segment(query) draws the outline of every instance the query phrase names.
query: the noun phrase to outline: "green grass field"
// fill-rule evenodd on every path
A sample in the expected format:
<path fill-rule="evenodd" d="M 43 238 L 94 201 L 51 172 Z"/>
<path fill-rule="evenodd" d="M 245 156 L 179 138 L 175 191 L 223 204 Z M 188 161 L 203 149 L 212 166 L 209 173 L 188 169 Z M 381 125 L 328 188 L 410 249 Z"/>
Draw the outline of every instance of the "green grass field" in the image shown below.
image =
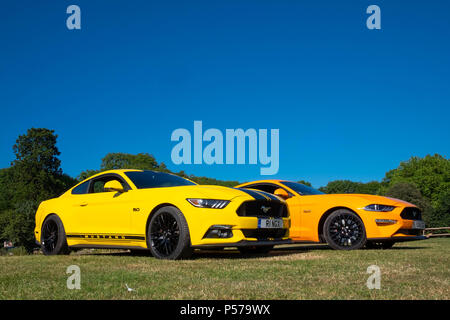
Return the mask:
<path fill-rule="evenodd" d="M 323 245 L 299 245 L 277 248 L 267 256 L 242 256 L 236 251 L 203 251 L 195 254 L 192 260 L 182 261 L 165 261 L 146 256 L 133 256 L 127 252 L 99 250 L 93 251 L 86 250 L 66 256 L 49 256 L 37 255 L 0 257 L 0 299 L 446 299 L 450 299 L 450 239 L 439 238 L 430 240 L 397 244 L 390 250 L 334 251 Z M 65 272 L 69 265 L 78 265 L 81 270 L 81 290 L 68 290 L 66 284 L 69 275 Z M 371 265 L 378 265 L 381 270 L 381 289 L 368 290 L 366 283 L 369 276 L 366 268 Z M 137 291 L 127 292 L 125 284 Z"/>

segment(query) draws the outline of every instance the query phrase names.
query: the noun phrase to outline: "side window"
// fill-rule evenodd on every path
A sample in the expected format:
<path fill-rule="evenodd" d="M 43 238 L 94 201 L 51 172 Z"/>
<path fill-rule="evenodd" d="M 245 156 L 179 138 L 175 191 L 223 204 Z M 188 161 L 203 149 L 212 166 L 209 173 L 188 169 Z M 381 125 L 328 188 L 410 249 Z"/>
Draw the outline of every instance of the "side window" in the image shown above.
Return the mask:
<path fill-rule="evenodd" d="M 92 193 L 97 193 L 104 192 L 104 186 L 107 181 L 98 180 L 93 183 L 93 187 Z"/>
<path fill-rule="evenodd" d="M 91 181 L 87 181 L 83 183 L 76 187 L 72 190 L 72 194 L 84 194 L 88 193 L 89 182 Z"/>
<path fill-rule="evenodd" d="M 101 193 L 105 192 L 104 187 L 105 184 L 110 181 L 115 180 L 120 182 L 125 190 L 129 189 L 127 184 L 125 183 L 120 179 L 116 176 L 105 176 L 94 179 L 89 191 L 89 193 Z"/>
<path fill-rule="evenodd" d="M 272 194 L 276 191 L 275 190 L 279 188 L 277 185 L 265 184 L 261 184 L 263 185 L 253 185 L 246 187 L 249 188 L 264 191 Z"/>

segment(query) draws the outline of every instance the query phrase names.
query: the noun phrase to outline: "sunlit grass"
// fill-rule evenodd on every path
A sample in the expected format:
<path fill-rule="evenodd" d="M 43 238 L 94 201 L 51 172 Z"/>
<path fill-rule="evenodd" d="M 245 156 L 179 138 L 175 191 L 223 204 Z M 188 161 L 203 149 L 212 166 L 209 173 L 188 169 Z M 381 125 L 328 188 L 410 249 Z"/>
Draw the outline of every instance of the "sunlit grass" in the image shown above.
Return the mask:
<path fill-rule="evenodd" d="M 166 261 L 147 256 L 134 256 L 126 252 L 102 250 L 74 253 L 68 256 L 49 256 L 37 255 L 0 257 L 0 299 L 450 299 L 450 239 L 440 239 L 397 244 L 389 250 L 334 251 L 323 245 L 300 245 L 277 248 L 267 256 L 242 256 L 235 250 L 199 252 L 189 261 Z M 69 275 L 65 272 L 69 265 L 78 265 L 81 270 L 81 290 L 68 290 L 66 284 Z M 366 271 L 369 265 L 378 265 L 381 270 L 381 290 L 369 290 L 365 284 L 369 275 Z M 136 290 L 128 292 L 125 284 Z"/>

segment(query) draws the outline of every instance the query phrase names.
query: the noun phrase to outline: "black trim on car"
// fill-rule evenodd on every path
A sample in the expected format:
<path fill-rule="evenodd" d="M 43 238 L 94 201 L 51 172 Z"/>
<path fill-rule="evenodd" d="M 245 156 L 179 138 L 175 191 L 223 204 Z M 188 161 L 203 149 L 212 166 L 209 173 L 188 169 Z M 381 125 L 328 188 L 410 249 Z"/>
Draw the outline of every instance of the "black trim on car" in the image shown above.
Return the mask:
<path fill-rule="evenodd" d="M 409 220 L 422 220 L 422 216 L 421 211 L 419 208 L 415 207 L 405 207 L 402 211 L 400 215 L 402 219 Z"/>
<path fill-rule="evenodd" d="M 148 249 L 143 247 L 135 246 L 109 245 L 85 244 L 79 244 L 75 245 L 72 245 L 68 247 L 71 248 L 83 248 L 90 249 L 88 248 L 99 249 L 130 249 L 137 250 L 148 251 Z"/>
<path fill-rule="evenodd" d="M 246 238 L 255 238 L 259 240 L 268 240 L 272 238 L 273 239 L 280 240 L 285 237 L 287 233 L 287 229 L 241 229 L 242 232 Z"/>
<path fill-rule="evenodd" d="M 67 234 L 66 237 L 69 238 L 93 239 L 97 239 L 118 240 L 134 240 L 145 241 L 145 236 L 133 235 L 128 235 L 108 234 Z"/>
<path fill-rule="evenodd" d="M 132 189 L 122 176 L 116 173 L 107 173 L 100 175 L 89 179 L 89 180 L 85 181 L 74 188 L 72 189 L 71 194 L 74 195 L 81 195 L 94 194 L 93 189 L 93 185 L 96 181 L 101 180 L 104 178 L 113 177 L 118 179 L 123 185 L 124 186 L 124 190 L 127 191 L 132 190 Z M 85 193 L 73 193 L 74 190 L 86 183 L 88 183 L 87 192 Z"/>
<path fill-rule="evenodd" d="M 262 190 L 257 188 L 259 186 L 267 186 L 276 187 L 275 190 L 278 189 L 282 189 L 286 191 L 288 193 L 289 197 L 293 197 L 295 195 L 284 187 L 274 183 L 270 183 L 264 182 L 266 183 L 259 183 L 242 186 L 243 187 L 237 188 L 239 189 L 243 188 L 252 189 L 270 194 L 270 192 Z"/>
<path fill-rule="evenodd" d="M 232 247 L 253 246 L 257 246 L 278 245 L 291 244 L 293 243 L 291 239 L 288 239 L 284 240 L 275 240 L 259 241 L 243 240 L 238 242 L 232 243 L 228 243 L 218 244 L 220 243 L 212 244 L 194 245 L 191 247 L 196 248 L 204 248 L 225 247 Z"/>
<path fill-rule="evenodd" d="M 386 241 L 403 242 L 420 240 L 424 240 L 429 239 L 425 236 L 407 236 L 403 237 L 395 237 L 377 238 L 367 238 L 367 240 L 374 241 L 379 241 L 381 242 Z"/>
<path fill-rule="evenodd" d="M 287 218 L 289 215 L 288 208 L 286 204 L 280 201 L 262 200 L 249 200 L 242 203 L 236 211 L 237 215 L 243 217 L 262 217 L 266 218 L 270 217 L 275 218 Z"/>

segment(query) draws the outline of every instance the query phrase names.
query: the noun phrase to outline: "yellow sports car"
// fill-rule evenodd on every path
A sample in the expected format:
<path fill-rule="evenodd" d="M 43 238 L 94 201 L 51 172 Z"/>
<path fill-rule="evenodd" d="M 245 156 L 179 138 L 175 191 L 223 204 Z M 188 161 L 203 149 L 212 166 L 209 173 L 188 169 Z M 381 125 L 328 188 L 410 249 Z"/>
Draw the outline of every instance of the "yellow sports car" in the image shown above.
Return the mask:
<path fill-rule="evenodd" d="M 136 170 L 112 170 L 95 175 L 83 181 L 59 197 L 41 203 L 36 214 L 35 238 L 46 255 L 67 253 L 72 248 L 112 248 L 149 249 L 155 258 L 176 259 L 189 257 L 194 248 L 221 247 L 237 247 L 244 252 L 267 252 L 276 244 L 288 243 L 290 222 L 285 201 L 267 193 L 216 186 L 202 186 L 175 175 L 159 172 Z"/>
<path fill-rule="evenodd" d="M 359 249 L 365 245 L 369 248 L 389 248 L 393 246 L 394 242 L 427 239 L 419 234 L 426 227 L 421 218 L 421 210 L 414 205 L 401 200 L 380 196 L 361 194 L 326 194 L 302 184 L 294 182 L 279 180 L 263 180 L 240 184 L 238 188 L 247 188 L 262 191 L 276 195 L 286 200 L 289 209 L 291 220 L 290 237 L 297 242 L 326 242 L 331 248 L 344 250 Z"/>

